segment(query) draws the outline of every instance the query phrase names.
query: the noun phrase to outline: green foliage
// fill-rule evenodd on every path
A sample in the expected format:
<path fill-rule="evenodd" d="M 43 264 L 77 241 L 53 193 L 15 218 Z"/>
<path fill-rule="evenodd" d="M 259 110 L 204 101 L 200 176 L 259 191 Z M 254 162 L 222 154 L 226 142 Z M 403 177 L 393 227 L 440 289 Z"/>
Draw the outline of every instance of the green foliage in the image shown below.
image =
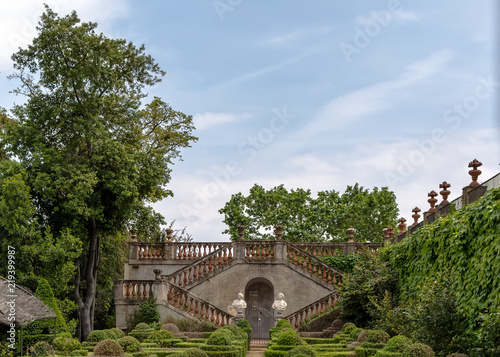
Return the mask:
<path fill-rule="evenodd" d="M 346 255 L 339 255 L 323 257 L 318 258 L 322 260 L 329 265 L 345 273 L 352 273 L 355 265 L 361 262 L 361 257 L 357 254 L 350 254 Z"/>
<path fill-rule="evenodd" d="M 53 349 L 48 342 L 44 341 L 39 341 L 28 349 L 28 355 L 32 357 L 43 357 L 56 355 L 55 354 Z"/>
<path fill-rule="evenodd" d="M 400 275 L 401 287 L 405 290 L 410 290 L 421 283 L 425 277 L 433 277 L 439 272 L 445 271 L 449 272 L 457 306 L 459 313 L 467 317 L 469 328 L 475 328 L 478 324 L 480 315 L 484 310 L 495 311 L 500 311 L 500 260 L 496 258 L 500 255 L 499 233 L 500 221 L 500 188 L 489 190 L 481 199 L 431 223 L 420 228 L 410 237 L 405 239 L 399 244 L 391 245 L 384 255 L 393 267 Z"/>
<path fill-rule="evenodd" d="M 53 340 L 52 345 L 58 355 L 62 355 L 69 356 L 72 351 L 81 349 L 81 345 L 80 341 L 76 338 L 58 337 Z"/>
<path fill-rule="evenodd" d="M 0 341 L 0 356 L 7 357 L 13 357 L 13 348 L 12 350 L 9 346 L 9 342 L 2 341 L 1 343 Z"/>
<path fill-rule="evenodd" d="M 170 331 L 164 330 L 154 330 L 148 337 L 147 341 L 149 341 L 153 342 L 157 344 L 162 348 L 171 347 L 173 343 L 173 335 Z"/>
<path fill-rule="evenodd" d="M 286 353 L 285 357 L 315 357 L 316 355 L 314 351 L 309 347 L 304 346 L 300 346 L 294 348 Z"/>
<path fill-rule="evenodd" d="M 364 329 L 355 327 L 356 328 L 353 328 L 349 334 L 349 336 L 352 340 L 356 341 L 358 338 L 361 332 L 365 330 Z"/>
<path fill-rule="evenodd" d="M 343 326 L 343 331 L 345 334 L 349 334 L 357 327 L 353 324 L 351 325 L 347 325 L 347 324 Z"/>
<path fill-rule="evenodd" d="M 106 339 L 106 340 L 101 341 L 95 346 L 94 351 L 94 355 L 97 356 L 120 356 L 120 357 L 124 356 L 124 352 L 122 348 L 118 342 L 110 339 Z"/>
<path fill-rule="evenodd" d="M 397 335 L 389 339 L 386 344 L 384 348 L 385 351 L 392 352 L 397 352 L 401 353 L 404 352 L 405 348 L 409 345 L 413 343 L 411 339 L 405 336 L 401 335 Z"/>
<path fill-rule="evenodd" d="M 397 280 L 396 273 L 384 262 L 378 256 L 368 253 L 364 253 L 360 255 L 360 262 L 356 264 L 352 273 L 344 275 L 343 283 L 340 287 L 340 293 L 341 315 L 344 320 L 353 321 L 356 326 L 364 327 L 375 319 L 375 303 L 383 299 L 386 290 L 396 294 L 397 290 Z"/>
<path fill-rule="evenodd" d="M 358 336 L 358 340 L 359 342 L 380 343 L 386 343 L 390 338 L 389 334 L 386 332 L 382 330 L 363 330 Z"/>
<path fill-rule="evenodd" d="M 58 306 L 51 287 L 46 279 L 42 278 L 39 280 L 35 295 L 39 297 L 42 302 L 54 312 L 56 316 L 57 326 L 58 331 L 66 331 L 66 324 L 64 319 Z M 53 319 L 44 319 L 35 321 L 26 327 L 25 332 L 27 335 L 31 335 L 47 333 L 54 333 L 55 324 Z"/>
<path fill-rule="evenodd" d="M 19 80 L 20 87 L 13 91 L 27 97 L 12 109 L 13 119 L 5 118 L 3 110 L 1 117 L 0 157 L 3 162 L 15 156 L 20 175 L 12 174 L 15 195 L 7 195 L 1 192 L 0 203 L 9 202 L 14 225 L 1 221 L 0 225 L 14 245 L 25 250 L 26 273 L 47 277 L 60 275 L 59 284 L 63 293 L 74 291 L 78 303 L 83 339 L 93 327 L 94 307 L 105 314 L 112 313 L 108 300 L 100 307 L 95 295 L 98 276 L 107 276 L 108 268 L 105 274 L 97 274 L 106 258 L 113 262 L 114 256 L 101 256 L 100 248 L 122 231 L 138 207 L 164 198 L 172 194 L 167 188 L 174 160 L 180 158 L 180 150 L 198 139 L 190 134 L 194 128 L 192 117 L 174 110 L 158 97 L 144 103 L 147 94 L 146 87 L 158 84 L 165 73 L 144 49 L 122 39 L 111 39 L 96 31 L 97 23 L 82 23 L 75 12 L 62 18 L 47 6 L 37 28 L 37 33 L 31 45 L 20 49 L 12 56 L 16 73 L 10 77 Z M 112 289 L 109 279 L 104 281 L 108 295 Z M 8 183 L 0 176 L 0 185 Z M 57 248 L 53 252 L 46 248 Z M 100 316 L 99 321 L 107 321 Z"/>
<path fill-rule="evenodd" d="M 131 326 L 137 328 L 137 325 L 141 323 L 149 324 L 158 322 L 160 318 L 160 315 L 157 308 L 156 301 L 156 297 L 152 296 L 146 301 L 140 303 L 139 307 L 135 310 L 133 315 L 130 321 Z"/>
<path fill-rule="evenodd" d="M 206 343 L 208 345 L 226 346 L 230 345 L 232 340 L 234 336 L 231 331 L 218 329 L 219 330 L 217 330 L 211 334 Z"/>
<path fill-rule="evenodd" d="M 119 339 L 125 336 L 124 332 L 120 329 L 115 327 L 107 330 L 106 331 L 106 332 L 110 339 L 118 340 Z"/>
<path fill-rule="evenodd" d="M 460 353 L 453 353 L 446 356 L 447 357 L 468 357 L 468 355 Z"/>
<path fill-rule="evenodd" d="M 335 191 L 322 191 L 317 193 L 317 198 L 312 198 L 310 190 L 297 189 L 289 191 L 282 185 L 267 190 L 256 184 L 250 190 L 249 195 L 245 196 L 241 193 L 233 194 L 231 198 L 219 212 L 225 215 L 224 222 L 229 227 L 223 233 L 229 233 L 233 241 L 237 239 L 237 225 L 246 225 L 246 239 L 254 240 L 273 238 L 273 227 L 279 224 L 284 227 L 283 239 L 288 241 L 309 242 L 314 242 L 326 240 L 347 241 L 346 230 L 353 225 L 358 230 L 358 236 L 370 241 L 381 241 L 383 238 L 381 234 L 382 229 L 390 225 L 395 225 L 398 211 L 394 194 L 385 187 L 381 189 L 375 188 L 370 192 L 357 184 L 348 187 L 342 195 Z"/>
<path fill-rule="evenodd" d="M 184 357 L 208 357 L 208 356 L 205 352 L 198 348 L 188 348 L 184 350 L 183 350 L 181 354 Z"/>
<path fill-rule="evenodd" d="M 431 347 L 421 343 L 415 343 L 407 346 L 404 351 L 404 356 L 409 357 L 433 357 L 436 355 L 435 354 L 431 348 Z"/>
<path fill-rule="evenodd" d="M 290 346 L 298 346 L 302 344 L 303 344 L 303 342 L 298 333 L 296 330 L 290 329 L 292 330 L 287 330 L 280 334 L 277 340 L 277 344 L 279 345 Z"/>
<path fill-rule="evenodd" d="M 177 319 L 173 317 L 168 317 L 162 321 L 165 323 L 171 323 L 177 326 L 180 331 L 195 332 L 208 332 L 214 331 L 218 328 L 211 323 L 205 321 L 201 323 L 198 321 L 192 319 L 188 319 L 180 318 L 182 319 Z"/>
<path fill-rule="evenodd" d="M 248 347 L 252 338 L 252 329 L 250 324 L 247 320 L 243 319 L 240 319 L 237 324 L 236 326 L 237 326 L 242 329 L 243 332 L 246 333 L 247 337 L 248 345 Z"/>
<path fill-rule="evenodd" d="M 140 342 L 135 338 L 131 336 L 124 336 L 117 341 L 125 352 L 139 352 L 141 348 Z"/>
<path fill-rule="evenodd" d="M 480 317 L 483 321 L 480 328 L 478 332 L 478 344 L 484 348 L 492 351 L 497 350 L 497 352 L 500 352 L 500 312 L 494 313 L 484 314 Z"/>
<path fill-rule="evenodd" d="M 154 331 L 148 324 L 143 322 L 144 323 L 139 323 L 128 335 L 132 336 L 141 342 L 145 341 Z"/>
<path fill-rule="evenodd" d="M 111 339 L 111 336 L 109 335 L 107 330 L 92 330 L 87 337 L 87 341 L 92 342 L 99 342 L 107 339 Z"/>

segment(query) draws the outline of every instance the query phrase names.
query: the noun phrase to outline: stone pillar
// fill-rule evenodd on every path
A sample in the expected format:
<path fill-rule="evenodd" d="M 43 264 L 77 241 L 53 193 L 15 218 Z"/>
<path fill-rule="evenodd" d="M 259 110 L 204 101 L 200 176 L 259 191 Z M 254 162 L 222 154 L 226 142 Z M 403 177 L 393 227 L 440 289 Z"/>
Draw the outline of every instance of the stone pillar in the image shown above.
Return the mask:
<path fill-rule="evenodd" d="M 167 240 L 164 245 L 165 253 L 165 258 L 168 260 L 173 260 L 175 259 L 174 255 L 175 253 L 173 247 L 173 229 L 169 228 L 166 229 L 167 236 Z"/>
<path fill-rule="evenodd" d="M 357 231 L 353 228 L 348 228 L 346 232 L 347 232 L 348 240 L 346 247 L 347 252 L 344 252 L 344 254 L 350 254 L 355 252 L 355 246 L 354 233 Z"/>
<path fill-rule="evenodd" d="M 233 260 L 236 262 L 243 262 L 245 259 L 246 242 L 244 241 L 237 241 L 232 243 L 233 247 Z"/>

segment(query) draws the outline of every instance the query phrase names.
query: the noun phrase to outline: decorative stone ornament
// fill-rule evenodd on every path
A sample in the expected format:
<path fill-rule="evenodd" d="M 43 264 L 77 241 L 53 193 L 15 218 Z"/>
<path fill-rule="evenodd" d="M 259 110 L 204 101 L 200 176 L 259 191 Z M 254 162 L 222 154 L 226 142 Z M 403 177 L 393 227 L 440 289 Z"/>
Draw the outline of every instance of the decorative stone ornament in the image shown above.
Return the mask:
<path fill-rule="evenodd" d="M 237 228 L 238 236 L 238 240 L 240 241 L 244 240 L 245 228 L 247 227 L 244 225 L 239 225 Z"/>
<path fill-rule="evenodd" d="M 414 218 L 414 223 L 411 225 L 414 226 L 418 224 L 419 217 L 420 218 L 419 212 L 421 212 L 421 210 L 417 207 L 416 207 L 411 211 L 415 213 L 412 216 L 413 220 Z"/>
<path fill-rule="evenodd" d="M 443 183 L 438 186 L 443 189 L 440 193 L 442 195 L 443 199 L 443 201 L 439 204 L 442 206 L 450 203 L 448 201 L 447 199 L 451 192 L 447 189 L 452 186 L 451 185 L 445 181 Z"/>
<path fill-rule="evenodd" d="M 275 239 L 278 240 L 282 240 L 283 230 L 283 226 L 281 225 L 277 225 L 275 228 L 274 232 L 275 234 Z"/>
<path fill-rule="evenodd" d="M 232 305 L 237 312 L 237 317 L 241 317 L 245 316 L 243 314 L 244 309 L 247 307 L 247 303 L 244 300 L 243 295 L 242 293 L 238 293 L 238 298 L 233 301 Z"/>
<path fill-rule="evenodd" d="M 472 182 L 468 186 L 474 188 L 477 187 L 481 185 L 477 182 L 478 176 L 483 172 L 480 170 L 478 170 L 478 166 L 479 168 L 483 164 L 476 159 L 475 159 L 469 163 L 468 166 L 469 167 L 473 169 L 469 171 L 469 176 L 470 174 L 472 178 Z"/>
<path fill-rule="evenodd" d="M 287 306 L 287 304 L 284 299 L 284 294 L 280 293 L 279 293 L 277 297 L 277 299 L 275 299 L 273 303 L 272 308 L 277 312 L 278 316 L 282 316 L 283 312 L 284 312 Z"/>
<path fill-rule="evenodd" d="M 161 277 L 162 270 L 158 269 L 154 269 L 153 272 L 155 275 L 155 280 L 159 280 L 163 279 Z"/>
<path fill-rule="evenodd" d="M 386 229 L 388 229 L 388 232 L 389 240 L 392 240 L 394 235 L 394 227 L 392 226 L 390 226 Z"/>
<path fill-rule="evenodd" d="M 431 197 L 428 201 L 430 205 L 430 208 L 428 212 L 436 212 L 435 204 L 436 204 L 438 200 L 435 197 L 439 195 L 433 190 L 432 191 L 428 193 L 428 197 Z"/>
<path fill-rule="evenodd" d="M 136 228 L 133 228 L 130 230 L 131 240 L 135 242 L 137 241 L 137 236 L 138 230 Z"/>
<path fill-rule="evenodd" d="M 167 240 L 168 242 L 172 242 L 173 240 L 172 233 L 173 235 L 173 229 L 169 228 L 166 229 L 167 235 Z"/>
<path fill-rule="evenodd" d="M 349 243 L 353 243 L 354 241 L 354 234 L 356 230 L 353 228 L 349 228 L 347 229 L 348 241 Z"/>
<path fill-rule="evenodd" d="M 401 234 L 405 232 L 406 222 L 405 224 L 406 220 L 404 217 L 402 217 L 397 221 L 400 222 L 398 226 L 400 231 L 399 230 L 399 234 Z"/>

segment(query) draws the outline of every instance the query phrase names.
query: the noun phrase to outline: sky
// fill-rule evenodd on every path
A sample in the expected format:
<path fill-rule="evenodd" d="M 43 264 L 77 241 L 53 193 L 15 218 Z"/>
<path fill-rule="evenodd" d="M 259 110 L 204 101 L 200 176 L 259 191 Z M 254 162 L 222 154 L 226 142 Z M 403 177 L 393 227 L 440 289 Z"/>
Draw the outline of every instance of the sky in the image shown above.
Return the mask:
<path fill-rule="evenodd" d="M 500 125 L 496 108 L 500 91 L 496 52 L 498 9 L 494 0 L 443 0 L 438 2 L 405 0 L 313 1 L 284 0 L 262 1 L 238 0 L 105 0 L 24 0 L 19 2 L 1 1 L 0 7 L 0 106 L 8 109 L 24 100 L 8 92 L 20 84 L 6 77 L 13 72 L 10 56 L 19 48 L 27 46 L 36 35 L 35 27 L 46 3 L 61 16 L 76 10 L 83 21 L 97 22 L 99 31 L 112 38 L 124 38 L 145 48 L 167 73 L 161 84 L 148 89 L 149 99 L 159 96 L 175 109 L 193 116 L 199 141 L 181 152 L 183 160 L 175 163 L 169 188 L 175 195 L 152 205 L 176 228 L 186 228 L 195 241 L 228 241 L 222 215 L 218 212 L 234 193 L 246 194 L 255 183 L 269 189 L 283 183 L 287 189 L 302 188 L 316 192 L 326 190 L 344 191 L 348 185 L 358 183 L 366 189 L 386 186 L 396 194 L 400 215 L 410 221 L 413 207 L 428 210 L 427 194 L 445 180 L 452 184 L 450 199 L 460 196 L 462 188 L 470 183 L 467 164 L 476 158 L 482 162 L 480 181 L 486 180 L 500 171 Z"/>

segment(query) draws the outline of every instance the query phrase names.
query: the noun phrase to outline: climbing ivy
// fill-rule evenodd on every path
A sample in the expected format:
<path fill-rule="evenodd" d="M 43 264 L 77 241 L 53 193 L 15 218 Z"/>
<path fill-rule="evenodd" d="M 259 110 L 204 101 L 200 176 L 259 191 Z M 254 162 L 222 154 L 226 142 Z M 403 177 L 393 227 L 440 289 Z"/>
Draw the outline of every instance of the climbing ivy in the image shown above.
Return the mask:
<path fill-rule="evenodd" d="M 399 284 L 401 289 L 409 291 L 427 278 L 435 276 L 440 272 L 447 271 L 450 275 L 450 281 L 456 294 L 456 301 L 459 312 L 468 319 L 470 327 L 477 327 L 481 313 L 489 311 L 494 312 L 500 311 L 500 246 L 500 189 L 491 189 L 478 201 L 422 227 L 410 237 L 405 239 L 399 244 L 392 245 L 383 251 L 383 256 L 399 274 Z"/>

